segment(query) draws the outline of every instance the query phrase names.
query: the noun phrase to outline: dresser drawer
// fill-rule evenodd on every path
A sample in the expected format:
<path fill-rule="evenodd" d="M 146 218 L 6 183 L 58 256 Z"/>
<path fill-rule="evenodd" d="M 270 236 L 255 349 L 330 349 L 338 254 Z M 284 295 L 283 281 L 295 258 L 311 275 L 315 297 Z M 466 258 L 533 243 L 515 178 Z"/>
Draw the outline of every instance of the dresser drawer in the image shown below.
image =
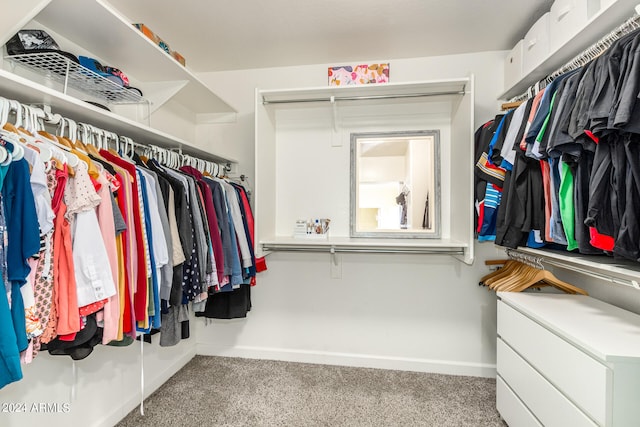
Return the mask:
<path fill-rule="evenodd" d="M 498 336 L 521 356 L 525 361 L 539 372 L 556 388 L 599 424 L 606 424 L 607 417 L 606 408 L 612 375 L 608 368 L 571 344 L 565 341 L 544 327 L 503 302 L 499 300 L 498 307 Z M 498 361 L 498 373 L 503 369 Z"/>
<path fill-rule="evenodd" d="M 497 376 L 496 381 L 496 407 L 501 416 L 509 426 L 526 427 L 543 427 L 538 421 L 522 402 L 505 383 L 500 376 Z"/>
<path fill-rule="evenodd" d="M 498 339 L 497 350 L 497 358 L 498 374 L 520 399 L 527 403 L 528 408 L 544 426 L 570 427 L 593 427 L 597 425 L 592 421 L 559 391 L 500 339 Z"/>

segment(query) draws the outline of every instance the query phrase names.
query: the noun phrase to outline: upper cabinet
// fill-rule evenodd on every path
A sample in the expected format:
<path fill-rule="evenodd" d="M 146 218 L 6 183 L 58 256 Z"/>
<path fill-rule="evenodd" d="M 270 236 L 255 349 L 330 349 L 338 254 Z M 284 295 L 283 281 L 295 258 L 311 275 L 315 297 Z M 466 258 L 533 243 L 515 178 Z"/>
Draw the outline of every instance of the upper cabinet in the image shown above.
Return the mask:
<path fill-rule="evenodd" d="M 638 0 L 555 0 L 550 11 L 546 14 L 527 31 L 524 37 L 505 58 L 505 90 L 499 99 L 509 99 L 522 94 L 532 85 L 560 68 L 633 15 L 634 9 L 638 4 Z"/>
<path fill-rule="evenodd" d="M 132 22 L 104 0 L 25 0 L 11 5 L 0 16 L 0 42 L 3 46 L 3 58 L 0 73 L 0 96 L 14 96 L 18 101 L 49 104 L 54 111 L 77 120 L 84 120 L 147 143 L 184 148 L 196 155 L 209 154 L 192 146 L 195 135 L 190 134 L 183 140 L 154 129 L 154 114 L 169 101 L 173 101 L 169 111 L 176 111 L 182 122 L 196 126 L 201 115 L 236 113 L 234 109 L 214 93 L 196 76 L 133 26 Z M 42 29 L 52 36 L 62 51 L 97 59 L 101 64 L 121 69 L 129 79 L 130 85 L 142 91 L 143 97 L 125 93 L 126 99 L 112 99 L 116 91 L 105 88 L 95 90 L 101 84 L 109 84 L 98 80 L 86 83 L 86 72 L 81 70 L 75 73 L 78 81 L 74 81 L 73 72 L 67 77 L 64 58 L 56 71 L 51 72 L 53 59 L 43 56 L 44 66 L 38 59 L 10 57 L 3 45 L 20 29 Z M 158 114 L 157 128 L 164 128 L 167 114 Z M 83 101 L 89 101 L 108 106 L 109 112 Z"/>
<path fill-rule="evenodd" d="M 255 174 L 256 252 L 262 254 L 277 250 L 296 251 L 415 253 L 452 255 L 467 263 L 473 263 L 473 77 L 448 80 L 273 90 L 258 90 L 256 94 L 256 170 Z M 359 192 L 353 192 L 352 141 L 355 135 L 367 136 L 366 146 L 361 147 L 368 167 L 366 187 Z M 375 139 L 374 135 L 390 137 L 410 135 L 438 135 L 438 150 L 417 150 L 412 157 L 406 155 L 413 143 L 405 138 L 393 147 Z M 329 236 L 301 236 L 293 231 L 298 220 L 308 221 L 317 218 L 330 218 Z M 434 221 L 440 218 L 438 233 L 430 233 L 429 238 L 417 238 L 417 233 L 402 233 L 402 226 L 420 229 L 426 214 Z M 398 228 L 392 233 L 368 233 L 365 237 L 353 232 L 353 211 L 356 207 L 364 216 L 360 220 L 372 230 Z M 432 181 L 422 184 L 413 178 L 411 169 L 426 165 L 438 165 L 430 176 Z M 430 186 L 432 191 L 429 198 L 420 186 Z M 402 221 L 382 221 L 383 216 L 388 218 L 403 217 Z"/>

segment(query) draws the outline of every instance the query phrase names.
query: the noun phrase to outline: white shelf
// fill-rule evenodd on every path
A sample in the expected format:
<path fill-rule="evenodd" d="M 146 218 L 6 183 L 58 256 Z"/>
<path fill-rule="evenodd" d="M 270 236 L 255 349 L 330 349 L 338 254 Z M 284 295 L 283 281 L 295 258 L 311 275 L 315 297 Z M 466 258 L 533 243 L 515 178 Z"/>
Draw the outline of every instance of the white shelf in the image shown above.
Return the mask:
<path fill-rule="evenodd" d="M 536 68 L 527 72 L 517 83 L 500 95 L 499 99 L 507 100 L 524 93 L 529 87 L 558 69 L 618 26 L 634 14 L 634 7 L 638 4 L 638 0 L 617 0 L 608 7 L 596 13 L 572 39 L 552 53 Z"/>
<path fill-rule="evenodd" d="M 131 22 L 104 0 L 52 0 L 34 19 L 39 23 L 68 39 L 73 41 L 88 51 L 93 53 L 107 64 L 120 68 L 127 74 L 142 82 L 164 82 L 183 86 L 172 98 L 196 114 L 234 112 L 236 111 L 210 90 L 203 82 L 134 27 Z"/>
<path fill-rule="evenodd" d="M 264 104 L 273 103 L 326 101 L 331 101 L 331 97 L 340 98 L 363 97 L 371 98 L 380 97 L 389 97 L 434 96 L 441 94 L 449 95 L 455 93 L 464 94 L 470 80 L 467 78 L 462 79 L 455 79 L 401 83 L 390 83 L 361 85 L 314 87 L 295 89 L 269 90 L 260 90 L 260 95 Z"/>
<path fill-rule="evenodd" d="M 275 250 L 287 251 L 446 254 L 469 264 L 474 260 L 473 233 L 473 211 L 469 208 L 473 195 L 472 153 L 473 135 L 473 76 L 461 78 L 414 82 L 335 87 L 313 87 L 273 90 L 256 90 L 256 170 L 255 198 L 257 254 Z M 397 130 L 402 129 L 442 129 L 446 149 L 441 153 L 443 193 L 442 200 L 442 239 L 380 238 L 360 238 L 338 237 L 349 235 L 349 133 L 365 131 Z M 321 212 L 332 219 L 332 234 L 326 241 L 306 241 L 285 236 L 285 225 L 296 212 Z M 306 151 L 294 151 L 287 149 L 301 139 L 306 142 Z M 314 189 L 313 196 L 301 191 L 305 184 Z M 332 165 L 336 171 L 327 175 L 323 165 Z M 304 158 L 304 152 L 317 152 L 318 156 Z M 469 166 L 463 173 L 457 170 L 462 163 Z M 311 103 L 312 109 L 305 108 L 302 103 Z M 455 169 L 452 160 L 453 151 L 456 155 Z M 297 165 L 295 168 L 281 165 Z"/>
<path fill-rule="evenodd" d="M 321 240 L 305 239 L 300 239 L 288 236 L 279 236 L 259 241 L 264 251 L 295 251 L 318 252 L 356 252 L 379 253 L 403 253 L 463 255 L 468 247 L 468 243 L 445 239 L 374 239 L 368 238 L 330 237 Z"/>
<path fill-rule="evenodd" d="M 85 122 L 121 135 L 130 137 L 135 141 L 142 144 L 151 144 L 166 148 L 181 148 L 184 153 L 199 157 L 206 160 L 225 163 L 227 162 L 236 163 L 234 159 L 220 157 L 198 148 L 191 143 L 172 136 L 87 103 L 53 89 L 43 86 L 4 70 L 0 70 L 0 96 L 7 98 L 14 99 L 26 104 L 49 104 L 54 112 L 79 122 Z"/>

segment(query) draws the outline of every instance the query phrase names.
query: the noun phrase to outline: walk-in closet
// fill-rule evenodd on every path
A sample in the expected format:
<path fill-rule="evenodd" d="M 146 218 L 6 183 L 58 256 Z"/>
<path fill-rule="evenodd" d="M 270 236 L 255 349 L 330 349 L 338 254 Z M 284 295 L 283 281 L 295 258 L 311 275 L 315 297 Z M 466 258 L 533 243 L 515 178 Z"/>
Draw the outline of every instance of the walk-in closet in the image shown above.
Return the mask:
<path fill-rule="evenodd" d="M 630 0 L 566 0 L 458 2 L 390 1 L 353 2 L 108 0 L 7 0 L 0 21 L 0 271 L 5 290 L 0 296 L 0 426 L 101 426 L 637 426 L 640 421 L 640 217 L 640 89 L 636 59 L 640 59 L 640 5 Z"/>

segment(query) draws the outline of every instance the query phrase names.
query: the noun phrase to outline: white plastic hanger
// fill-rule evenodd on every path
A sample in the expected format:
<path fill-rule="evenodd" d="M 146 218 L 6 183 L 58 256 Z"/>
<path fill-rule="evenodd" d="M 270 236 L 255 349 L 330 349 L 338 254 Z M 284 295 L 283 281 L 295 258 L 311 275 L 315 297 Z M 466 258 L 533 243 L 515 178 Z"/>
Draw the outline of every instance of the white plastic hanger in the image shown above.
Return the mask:
<path fill-rule="evenodd" d="M 36 148 L 39 153 L 40 159 L 44 162 L 48 162 L 52 157 L 52 151 L 49 145 L 43 144 L 39 141 L 44 137 L 38 133 L 37 122 L 37 109 L 29 106 L 24 106 L 23 110 L 24 114 L 24 123 L 23 128 L 29 133 L 22 133 L 22 138 L 24 138 L 27 145 L 32 144 L 31 148 Z"/>
<path fill-rule="evenodd" d="M 114 141 L 116 144 L 119 139 L 119 137 L 116 133 L 112 132 L 106 132 L 105 134 L 105 138 L 103 142 L 104 146 L 103 149 L 107 150 L 108 148 L 109 141 Z"/>
<path fill-rule="evenodd" d="M 68 165 L 74 168 L 78 165 L 81 160 L 75 154 L 70 151 L 71 149 L 65 145 L 62 144 L 58 141 L 47 137 L 38 132 L 39 140 L 59 149 L 64 153 L 64 156 Z M 44 130 L 44 125 L 43 120 L 45 116 L 44 111 L 37 109 L 31 110 L 34 112 L 36 120 L 36 131 Z"/>
<path fill-rule="evenodd" d="M 0 97 L 0 130 L 7 121 L 8 116 L 9 102 L 7 99 Z M 4 144 L 0 144 L 0 165 L 5 166 L 11 162 L 12 158 L 10 154 L 4 146 Z"/>
<path fill-rule="evenodd" d="M 13 147 L 13 151 L 11 153 L 11 160 L 19 160 L 23 158 L 24 150 L 21 145 L 20 135 L 4 129 L 0 129 L 0 133 L 7 142 L 10 142 Z M 5 110 L 6 115 L 3 119 L 2 127 L 8 123 L 8 116 L 11 111 L 15 111 L 16 117 L 16 122 L 14 126 L 17 128 L 22 126 L 22 117 L 21 104 L 13 100 L 8 101 L 9 108 Z"/>
<path fill-rule="evenodd" d="M 118 150 L 122 158 L 128 161 L 133 163 L 131 156 L 134 152 L 134 142 L 131 138 L 124 136 L 119 136 L 119 140 L 123 145 L 121 150 Z"/>

